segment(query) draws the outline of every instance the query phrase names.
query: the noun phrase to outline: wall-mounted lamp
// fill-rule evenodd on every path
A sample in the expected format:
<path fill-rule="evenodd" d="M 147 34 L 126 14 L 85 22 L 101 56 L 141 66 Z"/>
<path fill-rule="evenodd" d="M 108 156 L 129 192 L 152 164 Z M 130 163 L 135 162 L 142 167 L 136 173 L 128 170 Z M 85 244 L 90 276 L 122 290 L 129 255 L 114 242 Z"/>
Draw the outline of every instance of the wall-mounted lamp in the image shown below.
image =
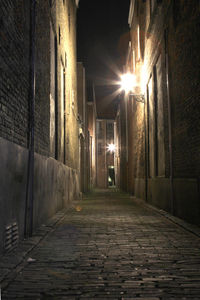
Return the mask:
<path fill-rule="evenodd" d="M 144 95 L 142 94 L 137 94 L 133 93 L 133 90 L 136 85 L 136 80 L 134 75 L 130 73 L 126 73 L 121 76 L 121 89 L 125 91 L 129 96 L 134 96 L 136 101 L 144 103 Z"/>
<path fill-rule="evenodd" d="M 123 74 L 121 77 L 121 89 L 125 91 L 127 93 L 131 92 L 132 91 L 134 86 L 135 86 L 135 77 L 134 75 L 130 73 L 125 73 L 127 74 Z"/>

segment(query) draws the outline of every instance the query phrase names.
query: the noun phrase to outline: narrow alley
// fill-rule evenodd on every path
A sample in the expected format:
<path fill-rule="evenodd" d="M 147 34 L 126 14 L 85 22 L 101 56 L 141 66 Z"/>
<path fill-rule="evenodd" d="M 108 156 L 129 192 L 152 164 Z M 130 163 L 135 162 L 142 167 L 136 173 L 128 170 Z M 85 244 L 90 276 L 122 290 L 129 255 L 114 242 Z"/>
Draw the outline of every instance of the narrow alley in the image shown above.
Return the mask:
<path fill-rule="evenodd" d="M 182 299 L 200 299 L 200 232 L 195 234 L 184 228 L 187 224 L 183 222 L 181 226 L 177 224 L 178 219 L 171 220 L 165 216 L 158 210 L 124 193 L 120 193 L 113 189 L 107 190 L 97 190 L 86 195 L 83 200 L 75 202 L 72 207 L 62 211 L 56 215 L 47 224 L 43 224 L 33 237 L 21 243 L 20 247 L 11 254 L 6 255 L 0 265 L 2 300 L 21 299 L 31 300 L 42 299 L 122 299 L 147 300 Z"/>
<path fill-rule="evenodd" d="M 0 300 L 63 300 L 95 299 L 130 300 L 200 300 L 200 82 L 199 78 L 200 46 L 199 0 L 166 0 L 0 0 Z"/>

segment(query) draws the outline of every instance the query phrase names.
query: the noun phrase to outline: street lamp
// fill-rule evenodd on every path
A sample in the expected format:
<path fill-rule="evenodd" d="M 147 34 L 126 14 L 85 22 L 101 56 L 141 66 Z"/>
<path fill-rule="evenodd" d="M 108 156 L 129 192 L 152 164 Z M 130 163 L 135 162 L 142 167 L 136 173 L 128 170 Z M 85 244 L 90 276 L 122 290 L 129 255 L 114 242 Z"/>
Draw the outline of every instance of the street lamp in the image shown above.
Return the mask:
<path fill-rule="evenodd" d="M 112 153 L 115 152 L 116 148 L 115 144 L 112 143 L 107 145 L 109 146 L 107 147 L 108 151 Z"/>

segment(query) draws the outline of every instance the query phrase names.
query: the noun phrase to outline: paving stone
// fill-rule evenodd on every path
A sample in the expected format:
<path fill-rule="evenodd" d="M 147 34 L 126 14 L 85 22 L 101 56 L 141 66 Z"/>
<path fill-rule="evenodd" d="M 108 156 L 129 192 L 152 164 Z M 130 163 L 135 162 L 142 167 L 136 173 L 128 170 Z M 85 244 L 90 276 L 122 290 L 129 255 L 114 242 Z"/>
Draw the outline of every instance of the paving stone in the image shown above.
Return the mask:
<path fill-rule="evenodd" d="M 50 299 L 84 299 L 159 300 L 200 299 L 200 237 L 191 233 L 191 226 L 188 231 L 182 220 L 180 226 L 175 223 L 176 219 L 169 217 L 138 200 L 122 193 L 112 191 L 100 192 L 88 194 L 79 204 L 83 210 L 77 212 L 74 208 L 66 209 L 60 212 L 38 229 L 32 238 L 21 243 L 15 252 L 0 258 L 0 283 L 2 287 L 2 299 L 25 299 L 29 300 Z M 34 259 L 28 262 L 28 258 Z"/>

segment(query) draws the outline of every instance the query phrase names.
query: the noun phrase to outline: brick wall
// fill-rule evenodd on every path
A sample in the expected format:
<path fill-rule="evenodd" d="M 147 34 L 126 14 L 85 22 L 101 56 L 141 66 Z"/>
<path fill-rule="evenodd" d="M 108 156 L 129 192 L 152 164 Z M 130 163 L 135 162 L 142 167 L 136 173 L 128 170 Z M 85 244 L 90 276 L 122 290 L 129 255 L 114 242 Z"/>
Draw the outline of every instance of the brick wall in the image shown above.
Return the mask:
<path fill-rule="evenodd" d="M 17 1 L 1 0 L 0 19 L 0 74 L 1 72 L 0 81 L 0 136 L 8 140 L 24 147 L 27 147 L 28 112 L 28 102 L 29 80 L 29 8 L 28 1 L 22 0 Z"/>
<path fill-rule="evenodd" d="M 35 152 L 47 156 L 51 156 L 50 149 L 50 50 L 50 22 L 52 22 L 54 33 L 58 43 L 57 64 L 57 116 L 55 120 L 55 124 L 58 128 L 57 139 L 57 144 L 58 160 L 64 162 L 64 151 L 66 159 L 65 163 L 70 167 L 77 168 L 78 142 L 76 79 L 76 7 L 74 1 L 64 1 L 53 2 L 51 8 L 48 0 L 37 2 L 36 9 L 36 54 L 35 61 L 36 75 L 35 90 L 36 94 L 35 103 Z M 1 37 L 0 42 L 0 66 L 1 70 L 0 83 L 0 136 L 10 141 L 18 144 L 24 147 L 28 146 L 29 111 L 30 71 L 30 12 L 29 1 L 21 0 L 15 2 L 7 0 L 1 1 L 0 24 L 0 33 Z M 65 98 L 67 111 L 65 120 L 66 122 L 65 126 L 66 130 L 64 134 L 64 113 L 61 101 L 61 60 L 65 69 Z M 53 156 L 55 157 L 54 151 L 51 150 Z"/>
<path fill-rule="evenodd" d="M 172 106 L 173 150 L 174 172 L 174 177 L 186 177 L 191 178 L 198 177 L 200 173 L 200 156 L 199 152 L 200 138 L 200 85 L 199 81 L 200 75 L 199 71 L 200 51 L 200 46 L 199 41 L 200 37 L 199 24 L 199 6 L 198 1 L 176 1 L 174 5 L 170 22 L 169 27 L 168 45 L 169 51 L 170 85 Z"/>
<path fill-rule="evenodd" d="M 128 116 L 129 124 L 128 128 L 129 140 L 129 155 L 128 159 L 129 163 L 129 175 L 131 183 L 134 182 L 134 178 L 144 178 L 144 139 L 144 105 L 141 103 L 137 103 L 134 98 L 135 97 L 131 97 L 129 101 L 128 110 Z"/>
<path fill-rule="evenodd" d="M 50 84 L 50 12 L 49 1 L 39 1 L 36 7 L 36 56 L 35 60 L 36 74 L 36 82 L 35 84 L 36 88 L 35 111 L 35 151 L 40 154 L 47 156 L 49 156 L 50 149 Z"/>
<path fill-rule="evenodd" d="M 67 1 L 59 1 L 53 2 L 54 4 L 51 11 L 51 18 L 53 25 L 53 27 L 57 40 L 57 91 L 58 131 L 57 139 L 58 149 L 58 160 L 65 163 L 69 167 L 77 169 L 79 162 L 77 158 L 79 154 L 78 135 L 78 122 L 77 99 L 77 73 L 76 50 L 76 7 L 74 1 L 69 0 Z M 65 102 L 65 112 L 64 111 L 64 103 L 62 85 L 63 85 L 62 81 L 63 71 L 65 76 L 65 90 L 64 94 Z M 64 112 L 66 117 L 64 119 Z"/>
<path fill-rule="evenodd" d="M 135 2 L 135 9 L 131 25 L 131 55 L 133 50 L 138 51 L 138 39 L 136 32 L 139 24 L 140 30 L 140 59 L 135 54 L 135 69 L 133 65 L 133 57 L 127 56 L 127 69 L 136 73 L 136 84 L 134 92 L 141 91 L 145 85 L 145 99 L 147 159 L 147 169 L 148 177 L 143 184 L 139 177 L 144 177 L 143 161 L 138 158 L 144 150 L 142 130 L 143 130 L 141 112 L 138 105 L 129 103 L 128 107 L 129 133 L 129 163 L 128 183 L 130 191 L 140 197 L 142 193 L 135 193 L 133 187 L 138 184 L 140 191 L 146 189 L 147 201 L 191 222 L 199 224 L 199 185 L 200 163 L 200 101 L 199 66 L 200 56 L 199 5 L 198 1 L 170 0 L 154 1 L 154 10 L 150 9 L 150 0 Z M 170 131 L 172 135 L 172 151 L 170 154 Z"/>

